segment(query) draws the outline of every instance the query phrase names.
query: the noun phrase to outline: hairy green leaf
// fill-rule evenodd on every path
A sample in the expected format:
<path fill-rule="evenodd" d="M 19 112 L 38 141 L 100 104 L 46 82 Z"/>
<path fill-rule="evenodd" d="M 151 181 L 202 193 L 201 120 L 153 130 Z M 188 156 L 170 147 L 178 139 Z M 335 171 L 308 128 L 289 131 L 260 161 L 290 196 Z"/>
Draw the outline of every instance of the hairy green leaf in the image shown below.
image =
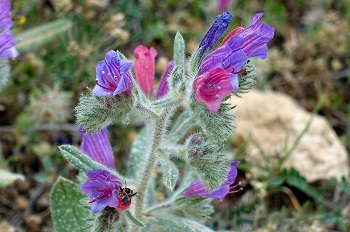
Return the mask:
<path fill-rule="evenodd" d="M 53 40 L 57 39 L 57 36 L 62 33 L 67 31 L 67 29 L 71 27 L 72 22 L 66 19 L 60 19 L 55 21 L 23 31 L 22 33 L 16 35 L 16 37 L 21 41 L 16 44 L 16 47 L 19 52 L 26 51 L 32 51 L 34 47 L 35 48 L 43 45 Z"/>
<path fill-rule="evenodd" d="M 158 230 L 161 231 L 172 231 L 191 232 L 211 232 L 213 231 L 209 228 L 195 221 L 186 218 L 174 217 L 158 217 L 156 218 L 149 218 L 149 223 L 161 226 L 163 230 Z"/>
<path fill-rule="evenodd" d="M 144 224 L 133 216 L 129 210 L 125 211 L 125 213 L 130 220 L 136 225 L 140 227 L 144 227 Z"/>
<path fill-rule="evenodd" d="M 26 178 L 23 175 L 10 172 L 4 169 L 1 169 L 0 167 L 0 187 L 4 187 L 11 184 L 17 180 L 23 180 Z"/>
<path fill-rule="evenodd" d="M 9 63 L 8 58 L 0 58 L 0 92 L 7 83 L 9 79 L 10 75 L 10 67 Z"/>
<path fill-rule="evenodd" d="M 161 165 L 163 176 L 163 181 L 164 185 L 172 191 L 176 185 L 179 174 L 179 171 L 176 165 L 167 157 L 161 156 L 158 160 Z"/>
<path fill-rule="evenodd" d="M 184 214 L 184 216 L 193 219 L 197 221 L 204 221 L 207 219 L 209 219 L 211 214 L 214 213 L 214 208 L 211 203 L 213 199 L 209 198 L 197 197 L 178 197 L 174 203 L 179 209 L 181 209 Z"/>
<path fill-rule="evenodd" d="M 168 138 L 168 142 L 171 143 L 175 143 L 180 141 L 181 139 L 186 133 L 191 128 L 196 124 L 196 119 L 190 115 L 188 111 L 184 111 L 176 121 L 169 133 Z"/>
<path fill-rule="evenodd" d="M 148 140 L 148 135 L 149 135 L 147 126 L 140 131 L 140 132 L 134 141 L 131 149 L 129 163 L 128 172 L 128 176 L 132 179 L 136 180 L 140 178 L 141 178 L 139 174 L 144 168 L 144 166 L 146 162 L 147 157 L 145 156 L 149 153 L 148 151 L 150 148 Z"/>
<path fill-rule="evenodd" d="M 52 188 L 50 195 L 50 204 L 51 214 L 54 226 L 54 230 L 58 232 L 86 231 L 84 230 L 88 225 L 86 218 L 91 217 L 91 211 L 85 209 L 80 202 L 81 198 L 85 197 L 85 196 L 78 186 L 72 182 L 60 176 Z"/>

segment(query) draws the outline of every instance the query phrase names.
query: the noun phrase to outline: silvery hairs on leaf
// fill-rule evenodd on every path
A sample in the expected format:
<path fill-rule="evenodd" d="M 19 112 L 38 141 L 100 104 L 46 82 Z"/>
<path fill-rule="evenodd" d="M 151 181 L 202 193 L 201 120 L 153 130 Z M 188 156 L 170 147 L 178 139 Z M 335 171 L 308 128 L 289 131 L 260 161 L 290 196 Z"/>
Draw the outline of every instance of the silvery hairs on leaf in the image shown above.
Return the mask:
<path fill-rule="evenodd" d="M 78 124 L 83 127 L 84 130 L 90 133 L 95 133 L 99 131 L 103 128 L 109 123 L 114 123 L 122 119 L 122 116 L 126 118 L 131 110 L 132 102 L 131 98 L 127 98 L 122 96 L 114 96 L 112 95 L 104 97 L 98 97 L 91 95 L 82 95 L 79 100 L 79 102 L 75 109 L 77 121 L 77 125 Z"/>

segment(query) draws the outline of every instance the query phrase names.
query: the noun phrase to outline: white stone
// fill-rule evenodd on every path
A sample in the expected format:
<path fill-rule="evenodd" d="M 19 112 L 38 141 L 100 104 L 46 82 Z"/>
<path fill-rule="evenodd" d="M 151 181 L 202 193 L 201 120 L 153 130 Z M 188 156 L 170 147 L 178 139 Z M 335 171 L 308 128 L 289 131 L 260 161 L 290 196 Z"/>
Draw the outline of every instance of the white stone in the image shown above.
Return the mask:
<path fill-rule="evenodd" d="M 269 92 L 251 91 L 250 93 L 244 94 L 242 98 L 232 97 L 230 101 L 234 105 L 238 105 L 232 112 L 238 116 L 236 122 L 237 128 L 236 132 L 237 136 L 245 140 L 250 134 L 257 144 L 261 147 L 265 154 L 275 154 L 276 151 L 281 151 L 281 148 L 285 142 L 288 133 L 288 146 L 291 146 L 305 127 L 312 114 L 303 109 L 294 101 L 289 97 L 281 93 Z M 349 177 L 349 157 L 345 148 L 330 125 L 324 117 L 316 115 L 313 120 L 308 131 L 302 138 L 298 146 L 290 156 L 284 165 L 287 167 L 293 166 L 310 182 L 327 179 L 333 177 L 340 179 L 342 176 Z M 251 144 L 247 147 L 247 152 L 253 152 L 257 148 Z"/>

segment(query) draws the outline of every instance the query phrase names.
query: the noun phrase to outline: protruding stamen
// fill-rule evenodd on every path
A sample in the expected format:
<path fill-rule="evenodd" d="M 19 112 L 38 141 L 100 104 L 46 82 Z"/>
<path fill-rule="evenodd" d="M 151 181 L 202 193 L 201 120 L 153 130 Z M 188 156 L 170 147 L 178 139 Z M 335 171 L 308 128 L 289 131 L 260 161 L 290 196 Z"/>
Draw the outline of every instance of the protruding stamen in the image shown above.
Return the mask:
<path fill-rule="evenodd" d="M 230 194 L 231 194 L 239 192 L 243 190 L 243 188 L 241 187 L 238 189 L 234 189 L 240 186 L 241 184 L 241 182 L 238 182 L 236 185 L 232 186 L 230 186 L 229 190 L 231 190 L 227 193 Z"/>
<path fill-rule="evenodd" d="M 219 86 L 215 87 L 219 90 L 222 88 Z"/>
<path fill-rule="evenodd" d="M 104 72 L 106 71 L 102 71 L 102 74 L 106 73 Z"/>
<path fill-rule="evenodd" d="M 217 99 L 221 97 L 220 96 L 219 94 L 215 94 L 217 95 L 215 96 Z"/>

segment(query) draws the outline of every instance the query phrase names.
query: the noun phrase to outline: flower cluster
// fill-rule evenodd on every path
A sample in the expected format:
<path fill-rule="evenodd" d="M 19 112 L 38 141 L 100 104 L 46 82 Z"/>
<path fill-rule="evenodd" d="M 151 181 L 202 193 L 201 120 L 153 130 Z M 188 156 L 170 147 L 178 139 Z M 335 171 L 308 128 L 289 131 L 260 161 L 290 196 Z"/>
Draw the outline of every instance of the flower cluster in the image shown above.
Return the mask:
<path fill-rule="evenodd" d="M 220 39 L 227 29 L 232 17 L 229 11 L 217 16 L 201 42 L 197 50 L 189 61 L 184 55 L 184 44 L 182 35 L 175 37 L 174 60 L 168 63 L 162 75 L 158 89 L 154 92 L 156 49 L 138 45 L 134 51 L 135 61 L 128 60 L 120 53 L 112 50 L 106 53 L 105 58 L 96 65 L 96 82 L 91 98 L 103 101 L 130 102 L 125 108 L 123 104 L 116 104 L 96 110 L 87 110 L 85 114 L 77 114 L 77 117 L 87 117 L 79 122 L 91 121 L 102 126 L 112 122 L 108 120 L 116 115 L 114 111 L 123 112 L 117 115 L 128 115 L 124 118 L 144 118 L 147 126 L 134 141 L 130 159 L 128 178 L 133 179 L 138 191 L 134 212 L 136 217 L 131 220 L 142 220 L 145 215 L 150 215 L 156 209 L 161 210 L 165 207 L 173 207 L 168 202 L 147 208 L 142 202 L 148 200 L 149 189 L 153 173 L 159 162 L 162 170 L 164 186 L 172 190 L 176 187 L 180 171 L 171 159 L 175 156 L 184 160 L 189 168 L 196 174 L 196 178 L 191 179 L 180 185 L 187 187 L 185 191 L 174 191 L 179 195 L 171 197 L 169 201 L 179 198 L 189 199 L 193 196 L 207 198 L 212 198 L 222 201 L 229 194 L 241 191 L 240 183 L 234 185 L 237 175 L 237 166 L 240 162 L 236 161 L 229 164 L 224 154 L 220 153 L 224 140 L 232 134 L 233 115 L 229 115 L 231 106 L 224 101 L 234 92 L 246 87 L 241 80 L 247 77 L 251 70 L 247 59 L 255 57 L 262 59 L 267 57 L 267 44 L 274 36 L 274 28 L 259 22 L 263 14 L 259 13 L 254 16 L 251 23 L 247 28 L 239 27 L 233 30 L 219 43 Z M 122 188 L 121 175 L 117 172 L 112 148 L 108 136 L 107 127 L 94 134 L 81 130 L 82 139 L 80 150 L 92 160 L 85 170 L 88 180 L 80 186 L 82 191 L 88 195 L 91 208 L 94 213 L 102 212 L 108 207 L 122 212 L 130 207 L 132 197 L 137 194 L 130 189 Z M 187 133 L 196 126 L 204 130 L 194 135 Z M 216 137 L 215 130 L 226 132 Z M 181 110 L 185 111 L 177 119 L 176 114 Z M 88 103 L 78 110 L 91 107 Z M 172 126 L 170 119 L 177 120 Z M 209 110 L 202 110 L 205 106 Z M 92 169 L 97 162 L 96 168 Z M 132 68 L 135 74 L 133 77 Z"/>
<path fill-rule="evenodd" d="M 11 8 L 11 4 L 9 0 L 0 0 L 0 58 L 4 58 L 8 57 L 15 58 L 18 54 L 18 53 L 14 46 L 15 44 L 15 39 L 13 35 L 11 34 L 10 29 L 13 23 L 11 14 L 10 10 Z"/>
<path fill-rule="evenodd" d="M 263 15 L 261 12 L 253 16 L 251 25 L 246 28 L 239 27 L 233 30 L 223 41 L 220 47 L 216 49 L 206 56 L 200 65 L 198 73 L 193 85 L 196 100 L 205 104 L 209 111 L 216 114 L 220 107 L 222 100 L 232 92 L 238 90 L 239 86 L 238 74 L 242 72 L 242 68 L 249 58 L 258 57 L 265 60 L 268 51 L 267 44 L 273 37 L 275 29 L 263 23 L 258 23 Z M 213 46 L 226 30 L 230 17 L 230 13 L 226 12 L 216 18 L 214 22 L 198 47 L 202 51 L 211 50 Z M 211 43 L 205 42 L 210 40 Z"/>

